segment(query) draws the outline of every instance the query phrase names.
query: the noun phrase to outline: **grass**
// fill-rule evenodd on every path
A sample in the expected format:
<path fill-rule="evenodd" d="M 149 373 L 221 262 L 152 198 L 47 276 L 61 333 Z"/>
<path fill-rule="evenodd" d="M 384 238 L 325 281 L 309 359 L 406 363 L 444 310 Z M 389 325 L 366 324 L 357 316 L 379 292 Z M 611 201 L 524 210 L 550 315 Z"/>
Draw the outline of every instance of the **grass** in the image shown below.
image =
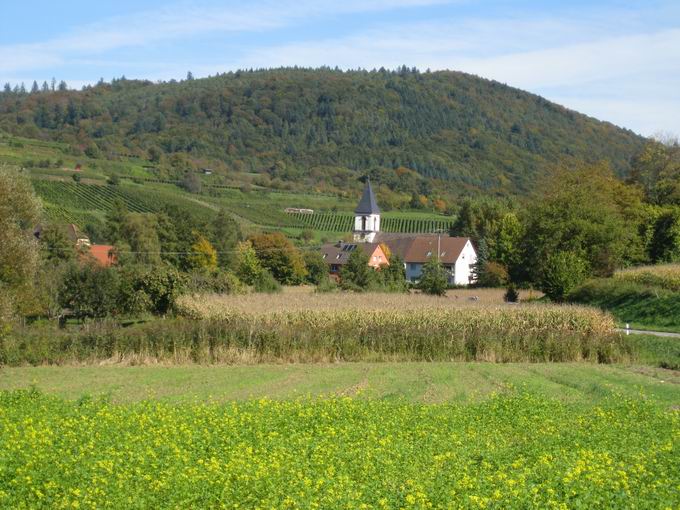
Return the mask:
<path fill-rule="evenodd" d="M 0 506 L 7 508 L 228 508 L 468 508 L 677 508 L 680 503 L 680 475 L 675 448 L 680 430 L 678 414 L 637 398 L 614 397 L 594 406 L 583 406 L 520 392 L 465 405 L 452 404 L 424 405 L 399 401 L 341 398 L 187 404 L 144 402 L 121 405 L 92 400 L 66 401 L 34 391 L 0 393 Z"/>
<path fill-rule="evenodd" d="M 653 287 L 643 284 L 618 278 L 590 280 L 570 294 L 569 298 L 572 302 L 599 307 L 612 313 L 620 323 L 632 323 L 641 328 L 650 330 L 661 329 L 675 331 L 680 331 L 680 292 L 675 292 L 658 287 Z"/>
<path fill-rule="evenodd" d="M 680 264 L 665 264 L 661 265 L 644 266 L 618 271 L 613 278 L 623 281 L 646 285 L 652 287 L 657 287 L 676 292 L 680 292 Z"/>
<path fill-rule="evenodd" d="M 511 363 L 507 364 L 418 362 L 386 363 L 358 363 L 257 365 L 253 366 L 120 366 L 116 365 L 12 367 L 0 368 L 0 391 L 32 387 L 71 400 L 87 394 L 97 397 L 108 396 L 112 401 L 121 403 L 152 399 L 168 402 L 197 402 L 211 400 L 222 402 L 255 398 L 289 399 L 304 396 L 351 396 L 360 398 L 398 400 L 427 403 L 455 402 L 468 403 L 487 398 L 494 392 L 507 393 L 515 389 L 566 402 L 595 405 L 617 393 L 633 398 L 642 394 L 666 407 L 680 404 L 680 373 L 641 365 L 598 365 L 578 363 L 550 364 Z M 650 355 L 645 361 L 653 362 Z"/>

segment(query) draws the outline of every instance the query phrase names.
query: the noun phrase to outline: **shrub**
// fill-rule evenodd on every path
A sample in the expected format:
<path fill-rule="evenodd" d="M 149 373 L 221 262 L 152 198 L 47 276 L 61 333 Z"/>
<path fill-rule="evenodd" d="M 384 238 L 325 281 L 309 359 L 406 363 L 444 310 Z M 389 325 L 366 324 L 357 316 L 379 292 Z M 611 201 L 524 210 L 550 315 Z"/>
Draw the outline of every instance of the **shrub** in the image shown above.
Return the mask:
<path fill-rule="evenodd" d="M 327 274 L 316 286 L 315 292 L 322 293 L 326 293 L 335 292 L 339 289 L 338 285 L 335 280 L 334 280 Z"/>
<path fill-rule="evenodd" d="M 187 291 L 193 293 L 239 294 L 245 293 L 248 289 L 238 278 L 235 274 L 229 271 L 216 271 L 208 273 L 202 271 L 189 273 L 186 288 Z"/>
<path fill-rule="evenodd" d="M 490 261 L 485 263 L 479 272 L 475 285 L 479 287 L 502 287 L 507 285 L 509 279 L 507 267 L 499 263 Z"/>
<path fill-rule="evenodd" d="M 540 288 L 548 297 L 554 301 L 561 302 L 566 298 L 567 294 L 586 279 L 588 268 L 587 263 L 577 255 L 571 252 L 559 252 L 549 256 L 543 267 L 540 284 Z"/>
<path fill-rule="evenodd" d="M 513 303 L 517 303 L 519 300 L 519 294 L 516 288 L 513 284 L 510 284 L 507 289 L 506 293 L 504 295 L 504 300 L 507 302 Z"/>
<path fill-rule="evenodd" d="M 437 258 L 433 257 L 424 264 L 422 273 L 418 287 L 421 291 L 427 294 L 441 296 L 445 295 L 448 287 L 448 280 L 445 268 L 439 261 Z"/>
<path fill-rule="evenodd" d="M 274 293 L 279 292 L 283 289 L 280 284 L 268 270 L 264 270 L 259 273 L 253 283 L 253 287 L 256 292 L 267 293 Z"/>
<path fill-rule="evenodd" d="M 59 296 L 59 304 L 63 307 L 71 310 L 78 319 L 91 318 L 100 318 L 115 314 L 118 310 L 120 285 L 120 278 L 118 272 L 111 268 L 105 268 L 93 263 L 81 265 L 73 264 L 66 272 Z"/>
<path fill-rule="evenodd" d="M 345 290 L 360 292 L 368 290 L 370 286 L 374 283 L 375 273 L 374 269 L 369 266 L 369 257 L 359 245 L 351 253 L 346 264 L 343 265 L 340 272 L 340 286 Z"/>

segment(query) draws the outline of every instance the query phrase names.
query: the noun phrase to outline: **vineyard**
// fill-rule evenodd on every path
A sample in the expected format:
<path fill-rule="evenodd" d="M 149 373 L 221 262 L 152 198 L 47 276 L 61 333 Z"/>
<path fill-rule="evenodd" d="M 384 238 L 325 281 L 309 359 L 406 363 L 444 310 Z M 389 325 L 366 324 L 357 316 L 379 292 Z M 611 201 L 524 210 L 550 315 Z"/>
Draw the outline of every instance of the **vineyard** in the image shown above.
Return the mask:
<path fill-rule="evenodd" d="M 112 210 L 116 201 L 122 202 L 129 211 L 139 213 L 151 213 L 159 211 L 164 205 L 176 205 L 194 215 L 211 212 L 209 206 L 203 206 L 199 203 L 183 197 L 178 193 L 172 193 L 157 189 L 145 189 L 133 187 L 88 184 L 42 179 L 33 179 L 32 183 L 36 193 L 43 201 L 47 217 L 53 220 L 62 221 L 83 225 L 100 221 L 101 214 Z"/>
<path fill-rule="evenodd" d="M 446 232 L 450 229 L 453 222 L 451 219 L 445 218 L 437 219 L 433 218 L 399 217 L 381 217 L 381 230 L 385 232 L 396 233 L 421 233 Z M 333 213 L 317 213 L 313 214 L 295 213 L 289 214 L 305 225 L 315 230 L 334 232 L 350 232 L 353 228 L 354 216 L 349 214 Z"/>

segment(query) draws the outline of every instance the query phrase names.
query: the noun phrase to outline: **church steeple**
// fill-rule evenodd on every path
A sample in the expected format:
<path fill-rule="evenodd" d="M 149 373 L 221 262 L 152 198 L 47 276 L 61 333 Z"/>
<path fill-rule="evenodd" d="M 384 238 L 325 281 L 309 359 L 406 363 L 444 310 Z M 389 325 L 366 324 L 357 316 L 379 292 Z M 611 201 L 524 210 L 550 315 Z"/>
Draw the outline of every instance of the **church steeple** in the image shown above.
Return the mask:
<path fill-rule="evenodd" d="M 377 234 L 380 230 L 380 210 L 368 178 L 360 201 L 355 210 L 354 240 L 358 242 L 373 242 Z"/>

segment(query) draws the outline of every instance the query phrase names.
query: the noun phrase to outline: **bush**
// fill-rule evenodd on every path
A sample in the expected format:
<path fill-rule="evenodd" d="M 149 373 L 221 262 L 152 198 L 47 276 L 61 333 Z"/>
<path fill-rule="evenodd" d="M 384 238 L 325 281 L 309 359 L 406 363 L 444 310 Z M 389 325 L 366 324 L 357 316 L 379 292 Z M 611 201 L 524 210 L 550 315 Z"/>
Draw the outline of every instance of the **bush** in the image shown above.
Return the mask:
<path fill-rule="evenodd" d="M 540 288 L 548 297 L 554 301 L 559 302 L 563 301 L 569 293 L 586 279 L 588 272 L 588 267 L 586 262 L 576 254 L 569 252 L 559 252 L 549 256 L 543 267 L 540 284 Z"/>
<path fill-rule="evenodd" d="M 267 293 L 275 293 L 279 292 L 283 289 L 280 284 L 269 271 L 265 270 L 259 273 L 256 278 L 253 284 L 253 287 L 256 292 Z"/>
<path fill-rule="evenodd" d="M 513 284 L 512 284 L 508 286 L 508 287 L 505 294 L 504 295 L 504 299 L 506 302 L 513 303 L 517 303 L 519 300 L 519 294 L 516 288 Z"/>
<path fill-rule="evenodd" d="M 203 271 L 189 273 L 186 291 L 193 293 L 207 293 L 230 294 L 241 294 L 246 292 L 247 288 L 238 278 L 235 274 L 229 271 L 218 271 L 207 273 Z"/>
<path fill-rule="evenodd" d="M 339 287 L 335 280 L 330 277 L 331 276 L 326 275 L 316 286 L 315 292 L 322 293 L 327 293 L 334 292 L 338 291 Z"/>
<path fill-rule="evenodd" d="M 421 291 L 427 294 L 441 296 L 445 295 L 448 287 L 448 280 L 445 268 L 442 265 L 437 258 L 433 257 L 424 264 L 422 274 L 418 286 Z"/>
<path fill-rule="evenodd" d="M 91 318 L 100 318 L 116 314 L 120 303 L 120 278 L 118 272 L 111 268 L 106 268 L 93 264 L 78 265 L 74 264 L 66 271 L 58 299 L 61 306 L 70 310 L 78 319 Z"/>
<path fill-rule="evenodd" d="M 475 286 L 480 287 L 502 287 L 508 284 L 509 278 L 507 268 L 503 265 L 496 262 L 487 262 L 483 264 L 475 282 Z"/>

